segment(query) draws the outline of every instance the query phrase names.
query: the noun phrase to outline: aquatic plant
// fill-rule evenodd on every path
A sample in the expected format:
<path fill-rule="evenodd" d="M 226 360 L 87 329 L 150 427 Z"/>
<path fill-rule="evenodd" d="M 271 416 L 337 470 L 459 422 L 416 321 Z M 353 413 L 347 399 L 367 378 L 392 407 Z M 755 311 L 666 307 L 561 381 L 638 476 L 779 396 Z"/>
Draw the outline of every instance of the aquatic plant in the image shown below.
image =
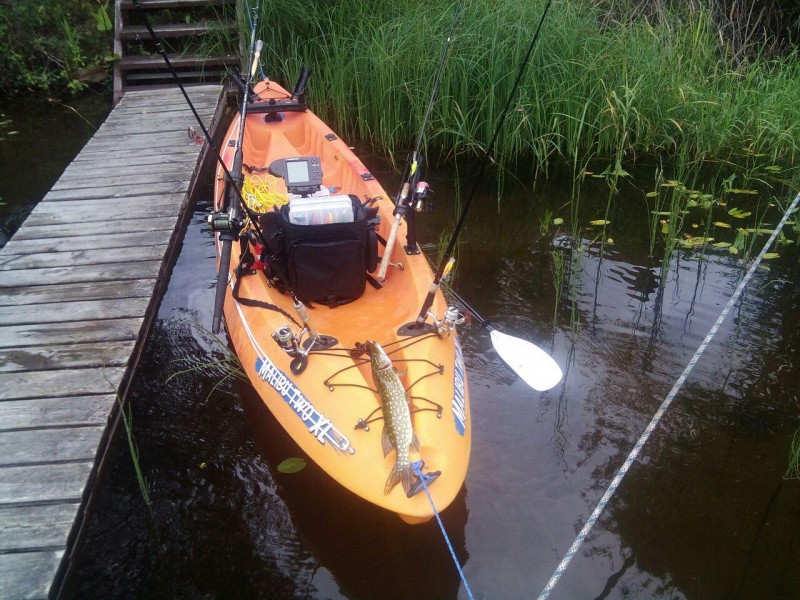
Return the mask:
<path fill-rule="evenodd" d="M 794 100 L 800 92 L 800 58 L 797 53 L 737 52 L 726 41 L 710 7 L 666 11 L 655 22 L 637 14 L 632 3 L 625 19 L 609 19 L 600 4 L 582 0 L 572 0 L 551 10 L 531 69 L 494 154 L 500 164 L 530 158 L 535 173 L 555 159 L 571 162 L 575 171 L 591 157 L 611 159 L 614 170 L 642 156 L 674 155 L 683 147 L 688 161 L 719 160 L 742 164 L 744 148 L 752 154 L 767 154 L 773 163 L 794 161 L 800 148 L 800 108 Z M 290 3 L 266 2 L 262 5 L 267 73 L 290 85 L 304 63 L 314 68 L 317 84 L 310 87 L 311 106 L 346 135 L 367 140 L 384 153 L 405 152 L 419 127 L 437 59 L 430 45 L 446 36 L 451 2 L 443 0 L 414 4 L 413 9 L 393 3 L 316 3 L 300 6 Z M 490 138 L 492 126 L 510 88 L 532 27 L 542 10 L 543 1 L 521 2 L 469 2 L 456 36 L 432 119 L 428 141 L 441 157 L 479 153 Z"/>
<path fill-rule="evenodd" d="M 192 373 L 202 373 L 211 378 L 215 378 L 216 382 L 205 398 L 205 402 L 230 379 L 238 379 L 245 382 L 249 380 L 237 355 L 220 336 L 214 334 L 202 325 L 196 321 L 191 320 L 187 322 L 211 345 L 211 350 L 208 356 L 203 358 L 187 357 L 176 359 L 175 363 L 184 367 L 170 375 L 166 380 L 166 384 L 180 376 Z"/>
<path fill-rule="evenodd" d="M 788 467 L 784 477 L 786 479 L 800 479 L 800 428 L 795 433 L 790 448 L 790 459 Z"/>
<path fill-rule="evenodd" d="M 149 495 L 149 487 L 141 467 L 138 448 L 133 435 L 133 426 L 132 415 L 130 405 L 124 405 L 118 393 L 117 395 L 117 401 L 125 430 L 127 443 L 132 460 L 139 488 L 143 499 L 148 508 L 151 509 L 151 501 Z"/>

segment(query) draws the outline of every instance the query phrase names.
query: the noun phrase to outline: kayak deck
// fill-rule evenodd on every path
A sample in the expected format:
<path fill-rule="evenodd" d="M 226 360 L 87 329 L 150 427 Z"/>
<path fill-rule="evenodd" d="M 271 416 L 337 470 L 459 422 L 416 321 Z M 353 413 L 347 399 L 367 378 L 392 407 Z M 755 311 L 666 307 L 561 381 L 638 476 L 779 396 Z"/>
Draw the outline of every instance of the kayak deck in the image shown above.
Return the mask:
<path fill-rule="evenodd" d="M 441 476 L 429 485 L 435 504 L 441 510 L 452 502 L 465 479 L 470 450 L 469 407 L 462 353 L 455 333 L 439 336 L 435 332 L 412 337 L 398 335 L 398 327 L 414 321 L 434 278 L 424 254 L 408 255 L 396 246 L 392 260 L 403 263 L 403 268 L 391 267 L 384 283 L 379 289 L 368 283 L 360 299 L 334 308 L 317 305 L 309 310 L 311 325 L 320 333 L 338 340 L 332 348 L 310 352 L 305 370 L 293 375 L 290 364 L 292 359 L 271 337 L 281 327 L 289 325 L 296 334 L 301 330 L 291 297 L 271 286 L 262 270 L 239 278 L 236 301 L 232 294 L 241 249 L 234 243 L 229 284 L 224 310 L 228 331 L 243 366 L 258 393 L 279 422 L 310 457 L 343 486 L 367 500 L 401 515 L 410 522 L 426 521 L 434 514 L 424 492 L 408 498 L 399 485 L 387 495 L 383 489 L 396 457 L 393 449 L 384 457 L 381 445 L 382 424 L 379 399 L 366 355 L 354 356 L 353 348 L 371 339 L 386 349 L 411 400 L 413 428 L 420 442 L 420 451 L 411 453 L 412 460 L 424 460 L 424 472 L 441 471 Z M 244 164 L 262 170 L 278 158 L 320 156 L 323 174 L 322 185 L 340 194 L 353 194 L 362 202 L 372 199 L 380 214 L 379 236 L 388 238 L 394 206 L 388 195 L 344 142 L 312 113 L 281 113 L 281 120 L 266 120 L 262 114 L 248 115 L 243 146 Z M 232 125 L 224 144 L 223 159 L 231 165 L 238 131 L 238 121 Z M 256 86 L 262 98 L 285 98 L 289 93 L 274 84 Z M 441 319 L 447 304 L 439 291 L 431 311 Z M 224 187 L 219 168 L 215 196 L 220 206 Z M 248 301 L 266 303 L 280 310 L 264 308 Z M 284 182 L 276 178 L 276 189 L 285 192 Z M 403 222 L 397 240 L 405 240 L 405 226 Z"/>

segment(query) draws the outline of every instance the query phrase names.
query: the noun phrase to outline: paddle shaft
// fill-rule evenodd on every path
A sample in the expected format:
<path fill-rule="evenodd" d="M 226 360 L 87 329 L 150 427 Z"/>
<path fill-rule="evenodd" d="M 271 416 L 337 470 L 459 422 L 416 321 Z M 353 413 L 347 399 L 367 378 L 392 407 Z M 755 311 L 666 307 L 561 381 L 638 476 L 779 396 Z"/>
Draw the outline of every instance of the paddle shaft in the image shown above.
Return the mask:
<path fill-rule="evenodd" d="M 447 263 L 453 254 L 456 243 L 471 205 L 474 199 L 498 137 L 520 84 L 539 36 L 540 31 L 553 0 L 548 0 L 546 4 L 525 56 L 518 72 L 517 77 L 504 109 L 501 114 L 489 145 L 484 153 L 469 195 L 444 254 L 441 259 L 430 290 L 418 315 L 417 324 L 420 325 L 424 323 L 428 312 L 433 303 L 436 291 L 439 287 Z"/>

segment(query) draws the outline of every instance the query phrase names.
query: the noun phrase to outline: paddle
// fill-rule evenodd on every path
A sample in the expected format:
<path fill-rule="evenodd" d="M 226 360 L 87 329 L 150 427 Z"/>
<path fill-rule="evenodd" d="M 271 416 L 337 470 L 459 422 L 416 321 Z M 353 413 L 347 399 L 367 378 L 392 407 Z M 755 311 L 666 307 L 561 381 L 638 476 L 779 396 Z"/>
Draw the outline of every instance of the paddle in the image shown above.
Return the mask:
<path fill-rule="evenodd" d="M 456 299 L 470 314 L 473 320 L 490 332 L 490 337 L 493 347 L 500 357 L 527 385 L 538 391 L 547 391 L 559 383 L 563 375 L 562 370 L 550 355 L 545 351 L 529 341 L 509 335 L 498 330 L 489 320 L 485 319 L 466 302 L 463 297 L 449 286 L 448 293 L 452 294 Z"/>

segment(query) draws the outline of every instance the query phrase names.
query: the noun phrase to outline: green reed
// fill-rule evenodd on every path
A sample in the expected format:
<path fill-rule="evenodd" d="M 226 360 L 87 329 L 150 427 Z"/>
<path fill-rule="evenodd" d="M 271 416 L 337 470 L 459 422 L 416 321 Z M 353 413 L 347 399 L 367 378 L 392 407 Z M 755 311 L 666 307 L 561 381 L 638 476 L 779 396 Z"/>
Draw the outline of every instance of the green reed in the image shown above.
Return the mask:
<path fill-rule="evenodd" d="M 795 433 L 790 448 L 790 459 L 788 467 L 784 477 L 786 479 L 800 479 L 800 428 Z"/>
<path fill-rule="evenodd" d="M 800 59 L 796 52 L 777 57 L 758 54 L 746 61 L 734 60 L 706 9 L 677 12 L 656 23 L 640 18 L 610 22 L 599 6 L 587 0 L 569 0 L 553 5 L 518 98 L 497 143 L 496 158 L 506 161 L 532 158 L 535 170 L 554 160 L 570 161 L 576 168 L 592 157 L 604 157 L 621 163 L 645 155 L 673 155 L 681 147 L 691 160 L 740 160 L 743 149 L 770 154 L 772 160 L 794 161 L 800 146 Z M 261 17 L 267 73 L 290 86 L 304 63 L 316 72 L 309 91 L 312 107 L 345 135 L 368 140 L 381 152 L 405 154 L 419 128 L 441 48 L 450 23 L 452 0 L 439 0 L 422 3 L 353 1 L 330 3 L 264 3 Z M 477 153 L 488 143 L 545 0 L 480 2 L 468 2 L 454 41 L 426 140 L 441 157 Z"/>

